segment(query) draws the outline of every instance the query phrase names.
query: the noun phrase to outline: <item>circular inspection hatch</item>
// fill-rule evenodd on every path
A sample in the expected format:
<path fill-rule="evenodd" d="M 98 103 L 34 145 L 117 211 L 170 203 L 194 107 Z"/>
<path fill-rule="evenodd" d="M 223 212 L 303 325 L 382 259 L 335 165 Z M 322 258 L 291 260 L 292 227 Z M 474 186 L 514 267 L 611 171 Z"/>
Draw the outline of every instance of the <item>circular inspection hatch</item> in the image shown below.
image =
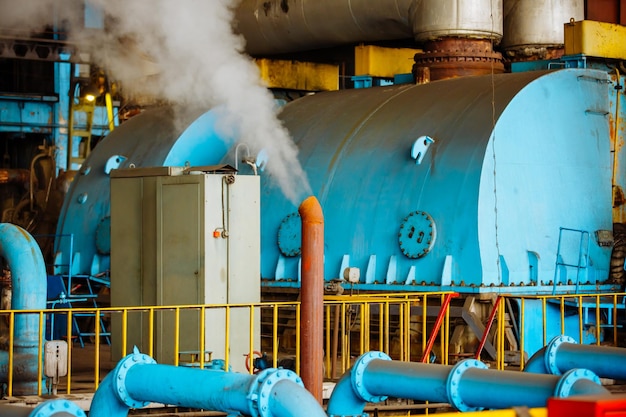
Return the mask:
<path fill-rule="evenodd" d="M 411 213 L 405 218 L 401 224 L 399 234 L 399 243 L 402 251 L 408 258 L 417 259 L 426 255 L 432 248 L 435 242 L 436 236 L 436 227 L 433 218 L 427 213 L 423 211 L 416 211 Z"/>
<path fill-rule="evenodd" d="M 279 226 L 278 235 L 278 245 L 281 252 L 284 256 L 293 257 L 300 255 L 301 251 L 301 219 L 299 213 L 292 213 L 285 217 Z"/>

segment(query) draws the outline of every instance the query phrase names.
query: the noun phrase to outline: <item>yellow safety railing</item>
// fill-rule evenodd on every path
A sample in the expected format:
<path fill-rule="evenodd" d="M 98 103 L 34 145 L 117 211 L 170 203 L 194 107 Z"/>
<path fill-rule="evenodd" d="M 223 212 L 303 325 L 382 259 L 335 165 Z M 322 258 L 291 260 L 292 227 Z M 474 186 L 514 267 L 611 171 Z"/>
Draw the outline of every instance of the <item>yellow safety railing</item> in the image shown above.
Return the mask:
<path fill-rule="evenodd" d="M 38 314 L 40 332 L 34 329 L 31 334 L 39 334 L 37 352 L 43 358 L 46 340 L 60 331 L 64 340 L 74 341 L 79 337 L 89 337 L 85 347 L 69 342 L 67 348 L 67 375 L 59 378 L 58 393 L 94 392 L 102 380 L 121 358 L 132 351 L 136 343 L 141 352 L 156 358 L 159 363 L 200 367 L 218 366 L 223 369 L 245 366 L 250 373 L 254 372 L 255 356 L 267 354 L 267 365 L 274 367 L 283 366 L 282 359 L 292 363 L 296 373 L 300 373 L 300 356 L 301 330 L 299 301 L 245 304 L 122 307 L 27 310 L 0 310 L 0 323 L 7 322 L 8 371 L 5 395 L 12 396 L 15 382 L 16 341 L 22 329 L 15 329 L 15 317 L 24 314 Z M 446 293 L 369 294 L 364 296 L 326 297 L 324 304 L 325 364 L 327 378 L 339 378 L 351 365 L 353 359 L 370 350 L 382 350 L 395 360 L 418 360 L 433 329 L 432 318 L 439 310 Z M 438 336 L 438 355 L 441 362 L 447 364 L 450 313 L 446 312 L 444 321 Z M 37 383 L 37 395 L 45 394 L 46 386 L 40 379 Z M 36 366 L 38 375 L 44 375 L 43 364 L 39 360 Z M 234 347 L 246 353 L 245 357 L 233 356 Z M 66 329 L 56 328 L 61 321 Z M 111 346 L 106 342 L 110 331 Z M 198 328 L 190 331 L 190 323 Z M 221 363 L 215 364 L 213 359 L 220 359 Z M 213 357 L 214 351 L 218 351 L 218 357 Z"/>
<path fill-rule="evenodd" d="M 566 334 L 566 317 L 577 315 L 577 335 L 579 341 L 583 341 L 585 332 L 592 332 L 595 339 L 595 343 L 599 345 L 604 336 L 603 329 L 611 330 L 612 340 L 607 340 L 618 346 L 617 334 L 619 326 L 618 321 L 620 309 L 622 319 L 626 319 L 625 299 L 626 293 L 610 293 L 598 294 L 591 294 L 535 295 L 510 295 L 500 296 L 510 302 L 499 302 L 497 308 L 497 325 L 494 345 L 497 350 L 497 369 L 504 369 L 505 363 L 505 334 L 507 327 L 512 325 L 511 320 L 515 320 L 519 325 L 518 332 L 519 336 L 520 370 L 524 369 L 526 359 L 524 354 L 525 350 L 525 336 L 530 328 L 542 341 L 542 346 L 546 345 L 549 341 L 548 330 L 552 328 L 559 328 L 561 334 Z M 530 302 L 540 303 L 541 319 L 537 321 L 536 316 L 528 320 L 528 306 Z M 518 307 L 516 312 L 510 312 L 509 321 L 505 320 L 507 305 L 511 305 L 511 301 Z M 585 322 L 585 318 L 590 316 L 594 317 L 594 322 Z M 551 314 L 548 310 L 558 308 L 558 313 Z"/>
<path fill-rule="evenodd" d="M 360 355 L 371 350 L 377 350 L 387 353 L 393 360 L 408 361 L 419 361 L 421 355 L 425 350 L 434 325 L 428 321 L 430 307 L 438 310 L 443 303 L 445 296 L 451 292 L 429 293 L 364 294 L 341 296 L 325 296 L 325 350 L 331 354 L 325 356 L 326 378 L 335 379 L 345 372 Z M 446 309 L 441 330 L 438 334 L 440 363 L 448 364 L 448 346 L 450 330 L 448 309 Z"/>

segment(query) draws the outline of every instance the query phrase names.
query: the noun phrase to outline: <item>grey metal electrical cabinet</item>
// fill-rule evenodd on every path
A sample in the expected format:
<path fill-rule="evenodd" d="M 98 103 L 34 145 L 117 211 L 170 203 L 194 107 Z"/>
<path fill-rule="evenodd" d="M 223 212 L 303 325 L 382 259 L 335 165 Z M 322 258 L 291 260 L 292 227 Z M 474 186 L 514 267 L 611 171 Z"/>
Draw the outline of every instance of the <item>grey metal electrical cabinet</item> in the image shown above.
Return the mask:
<path fill-rule="evenodd" d="M 111 176 L 111 306 L 166 306 L 256 303 L 260 301 L 260 187 L 259 176 L 236 175 L 230 166 L 193 168 L 163 167 L 113 170 Z M 153 345 L 155 359 L 160 363 L 173 363 L 175 358 L 176 314 L 180 315 L 178 352 L 198 352 L 200 345 L 200 310 L 172 310 L 157 313 L 151 320 L 147 312 L 129 312 L 126 319 L 128 330 L 125 343 L 122 337 L 122 320 L 119 316 L 112 321 L 114 359 L 123 356 L 136 345 L 145 353 L 149 348 L 149 320 L 154 324 Z M 244 366 L 243 356 L 260 343 L 258 309 L 231 309 L 229 315 L 230 327 L 226 329 L 224 309 L 206 309 L 204 324 L 205 351 L 211 351 L 213 359 L 224 358 L 227 329 L 229 336 L 229 361 L 235 371 Z M 255 324 L 250 341 L 250 316 Z"/>

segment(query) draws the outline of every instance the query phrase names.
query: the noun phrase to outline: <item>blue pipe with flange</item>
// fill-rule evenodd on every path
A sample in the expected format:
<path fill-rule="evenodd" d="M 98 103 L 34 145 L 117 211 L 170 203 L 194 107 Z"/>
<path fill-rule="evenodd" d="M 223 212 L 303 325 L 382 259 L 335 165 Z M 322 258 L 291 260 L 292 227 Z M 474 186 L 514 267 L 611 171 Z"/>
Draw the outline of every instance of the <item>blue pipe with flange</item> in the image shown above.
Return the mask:
<path fill-rule="evenodd" d="M 489 370 L 482 362 L 471 359 L 460 362 L 453 366 L 393 361 L 383 352 L 370 352 L 361 356 L 350 370 L 338 382 L 329 400 L 327 411 L 330 416 L 357 416 L 364 415 L 363 411 L 366 404 L 383 401 L 388 396 L 399 398 L 424 401 L 447 402 L 460 411 L 471 411 L 486 408 L 510 408 L 515 406 L 544 407 L 549 397 L 566 397 L 571 395 L 590 394 L 600 395 L 609 393 L 599 383 L 599 378 L 588 370 L 576 369 L 562 376 L 525 374 L 520 372 Z"/>
<path fill-rule="evenodd" d="M 256 417 L 290 417 L 304 414 L 314 417 L 326 417 L 325 412 L 310 393 L 305 390 L 301 379 L 294 372 L 283 369 L 267 369 L 255 375 L 235 373 L 218 370 L 191 368 L 157 364 L 149 355 L 141 354 L 136 350 L 121 360 L 113 371 L 109 373 L 98 388 L 93 398 L 89 414 L 90 417 L 126 417 L 130 408 L 139 408 L 147 406 L 151 402 L 237 414 L 239 413 Z"/>
<path fill-rule="evenodd" d="M 46 309 L 47 275 L 43 255 L 35 239 L 25 230 L 18 226 L 7 223 L 0 223 L 0 256 L 5 258 L 12 275 L 12 302 L 11 309 L 16 310 Z M 15 314 L 14 360 L 13 377 L 13 395 L 28 395 L 37 393 L 38 375 L 38 347 L 42 331 L 39 327 L 39 314 Z M 0 380 L 8 381 L 8 352 L 0 352 Z"/>
<path fill-rule="evenodd" d="M 86 413 L 74 403 L 68 400 L 62 399 L 56 399 L 43 402 L 33 409 L 32 407 L 22 407 L 14 405 L 4 405 L 0 406 L 0 415 L 3 417 L 86 417 Z"/>
<path fill-rule="evenodd" d="M 579 344 L 569 336 L 562 335 L 554 338 L 543 348 L 534 354 L 527 362 L 524 369 L 525 372 L 559 375 L 573 368 L 583 368 L 588 369 L 602 378 L 609 378 L 622 380 L 626 379 L 626 349 L 615 347 Z"/>

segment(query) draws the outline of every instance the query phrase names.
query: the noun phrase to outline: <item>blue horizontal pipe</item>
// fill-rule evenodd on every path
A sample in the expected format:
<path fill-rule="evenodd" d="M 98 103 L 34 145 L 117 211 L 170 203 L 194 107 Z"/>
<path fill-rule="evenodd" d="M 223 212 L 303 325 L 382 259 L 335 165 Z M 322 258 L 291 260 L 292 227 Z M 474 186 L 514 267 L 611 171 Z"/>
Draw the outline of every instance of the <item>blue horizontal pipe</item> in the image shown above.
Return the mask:
<path fill-rule="evenodd" d="M 570 338 L 566 336 L 556 336 L 548 345 L 537 352 L 527 361 L 524 372 L 537 373 L 561 374 L 575 368 L 584 368 L 590 370 L 600 377 L 622 380 L 626 380 L 626 349 L 614 347 L 577 344 Z"/>
<path fill-rule="evenodd" d="M 474 368 L 466 371 L 462 378 L 458 388 L 459 395 L 463 402 L 472 408 L 480 408 L 501 409 L 519 406 L 534 407 L 545 407 L 549 398 L 559 396 L 585 395 L 609 395 L 609 392 L 597 383 L 585 378 L 574 381 L 568 395 L 559 395 L 559 386 L 563 378 L 551 375 L 527 374 L 516 371 L 499 371 Z M 534 378 L 526 378 L 532 375 Z"/>
<path fill-rule="evenodd" d="M 591 373 L 587 371 L 578 371 L 574 374 L 563 376 L 529 374 L 510 371 L 497 371 L 484 368 L 484 364 L 474 360 L 461 362 L 454 366 L 392 361 L 379 356 L 375 358 L 370 355 L 381 355 L 377 352 L 371 352 L 358 359 L 352 369 L 341 377 L 330 398 L 327 409 L 329 416 L 362 416 L 366 404 L 383 400 L 386 396 L 423 401 L 446 402 L 451 404 L 462 411 L 485 408 L 508 408 L 516 406 L 545 406 L 549 397 L 579 394 L 609 394 L 606 390 L 596 383 L 589 380 Z"/>
<path fill-rule="evenodd" d="M 34 238 L 25 230 L 18 226 L 7 223 L 0 223 L 0 256 L 5 258 L 12 275 L 12 303 L 11 308 L 15 310 L 46 309 L 47 278 L 44 260 L 40 249 Z M 37 359 L 39 338 L 42 331 L 39 327 L 39 316 L 35 314 L 15 314 L 15 329 L 14 354 L 18 357 L 23 355 L 32 360 L 17 365 L 19 369 L 24 368 L 24 373 L 30 375 L 37 375 Z M 13 395 L 19 395 L 37 394 L 37 376 L 31 381 L 19 381 L 13 385 Z M 8 356 L 1 358 L 0 368 L 8 367 Z"/>
<path fill-rule="evenodd" d="M 157 364 L 150 358 L 137 352 L 124 358 L 104 380 L 93 397 L 89 417 L 126 417 L 130 408 L 140 408 L 151 402 L 201 409 L 219 411 L 231 414 L 258 415 L 265 417 L 284 417 L 300 415 L 306 409 L 306 415 L 316 417 L 326 417 L 325 412 L 309 392 L 304 389 L 299 378 L 293 372 L 286 370 L 268 369 L 259 374 L 253 375 L 226 372 L 219 370 L 201 369 Z"/>

